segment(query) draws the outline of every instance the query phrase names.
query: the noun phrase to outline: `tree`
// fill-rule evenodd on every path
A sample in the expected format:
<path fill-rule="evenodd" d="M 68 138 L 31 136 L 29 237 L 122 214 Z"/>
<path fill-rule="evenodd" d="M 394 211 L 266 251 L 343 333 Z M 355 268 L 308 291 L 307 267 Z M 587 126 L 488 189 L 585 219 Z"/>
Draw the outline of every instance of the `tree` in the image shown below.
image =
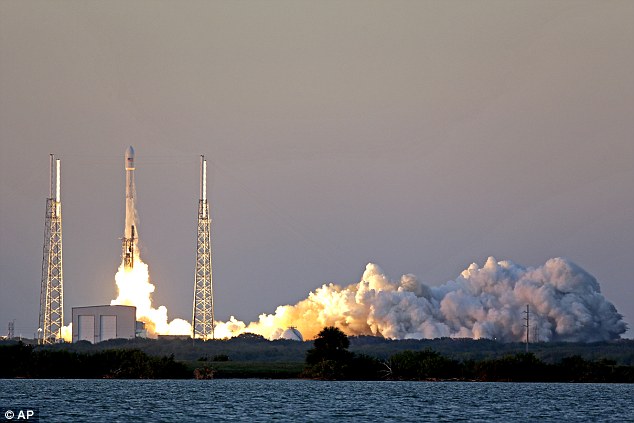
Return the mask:
<path fill-rule="evenodd" d="M 332 326 L 323 328 L 314 341 L 314 348 L 307 352 L 306 363 L 310 365 L 314 365 L 324 361 L 332 361 L 343 362 L 351 359 L 351 353 L 348 351 L 349 343 L 348 337 L 338 328 Z"/>
<path fill-rule="evenodd" d="M 340 329 L 331 326 L 323 329 L 314 341 L 314 348 L 307 350 L 305 375 L 313 378 L 334 380 L 347 378 L 349 365 L 353 359 L 354 354 L 348 351 L 349 341 L 347 337 Z"/>

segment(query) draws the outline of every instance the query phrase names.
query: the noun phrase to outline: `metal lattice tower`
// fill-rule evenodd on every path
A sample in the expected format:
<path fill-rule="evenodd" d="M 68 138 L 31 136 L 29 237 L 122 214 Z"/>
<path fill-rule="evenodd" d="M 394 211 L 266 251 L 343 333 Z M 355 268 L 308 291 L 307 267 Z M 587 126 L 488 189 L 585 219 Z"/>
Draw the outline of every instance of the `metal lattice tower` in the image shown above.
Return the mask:
<path fill-rule="evenodd" d="M 15 320 L 11 320 L 13 321 L 9 321 L 8 326 L 8 330 L 7 339 L 13 339 L 15 336 Z"/>
<path fill-rule="evenodd" d="M 49 197 L 46 202 L 45 227 L 42 267 L 41 289 L 38 334 L 38 342 L 46 344 L 54 343 L 57 339 L 61 339 L 61 332 L 63 324 L 63 272 L 62 249 L 62 219 L 60 193 L 60 161 L 50 154 L 50 185 Z"/>
<path fill-rule="evenodd" d="M 205 340 L 210 339 L 214 339 L 214 331 L 215 327 L 212 276 L 212 250 L 211 245 L 209 208 L 206 196 L 206 160 L 201 155 L 200 180 L 200 195 L 198 211 L 196 262 L 194 293 L 192 327 L 192 337 Z"/>

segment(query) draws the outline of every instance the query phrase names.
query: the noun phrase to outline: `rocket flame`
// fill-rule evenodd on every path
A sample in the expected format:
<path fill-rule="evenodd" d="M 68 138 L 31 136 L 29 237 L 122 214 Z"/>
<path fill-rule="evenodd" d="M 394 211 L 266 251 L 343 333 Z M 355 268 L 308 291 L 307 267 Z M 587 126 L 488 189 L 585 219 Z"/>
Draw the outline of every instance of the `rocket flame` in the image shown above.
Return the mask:
<path fill-rule="evenodd" d="M 155 337 L 160 334 L 163 335 L 187 335 L 191 334 L 191 327 L 190 323 L 182 319 L 175 319 L 168 323 L 167 308 L 162 305 L 157 308 L 152 307 L 151 295 L 155 290 L 155 286 L 150 282 L 148 265 L 143 262 L 140 258 L 137 249 L 134 256 L 134 266 L 128 269 L 122 262 L 115 277 L 116 284 L 118 289 L 118 294 L 117 298 L 111 301 L 111 305 L 128 305 L 136 307 L 136 312 L 137 320 L 145 323 L 145 327 L 150 337 Z"/>

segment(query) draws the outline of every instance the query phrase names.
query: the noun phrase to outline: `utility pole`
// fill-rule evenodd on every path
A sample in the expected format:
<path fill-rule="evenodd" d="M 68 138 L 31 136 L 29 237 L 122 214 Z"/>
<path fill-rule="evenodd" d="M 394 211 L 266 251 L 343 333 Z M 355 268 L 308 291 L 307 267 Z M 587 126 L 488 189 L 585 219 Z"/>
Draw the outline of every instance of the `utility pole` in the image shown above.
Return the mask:
<path fill-rule="evenodd" d="M 528 335 L 530 332 L 530 313 L 528 308 L 528 304 L 526 304 L 526 311 L 523 313 L 526 314 L 526 317 L 524 317 L 524 320 L 526 320 L 526 351 L 528 354 Z"/>

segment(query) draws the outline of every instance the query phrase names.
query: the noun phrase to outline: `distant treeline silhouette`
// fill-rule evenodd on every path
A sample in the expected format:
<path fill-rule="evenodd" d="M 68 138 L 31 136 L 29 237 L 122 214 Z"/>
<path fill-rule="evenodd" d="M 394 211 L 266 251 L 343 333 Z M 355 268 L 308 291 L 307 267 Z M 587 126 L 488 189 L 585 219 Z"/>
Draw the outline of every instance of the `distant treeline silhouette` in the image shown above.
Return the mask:
<path fill-rule="evenodd" d="M 193 377 L 184 364 L 174 360 L 174 356 L 164 357 L 152 357 L 139 350 L 124 350 L 120 349 L 106 350 L 93 353 L 81 353 L 63 350 L 36 349 L 32 346 L 20 343 L 14 345 L 0 346 L 0 378 L 105 378 L 128 379 L 176 379 Z"/>
<path fill-rule="evenodd" d="M 211 340 L 207 341 L 186 339 L 115 339 L 94 344 L 84 341 L 71 344 L 65 343 L 39 346 L 35 349 L 60 350 L 87 353 L 116 349 L 138 349 L 151 356 L 160 356 L 173 354 L 176 361 L 193 361 L 203 358 L 210 360 L 217 356 L 225 355 L 233 362 L 266 362 L 303 363 L 307 352 L 313 345 L 313 341 L 299 342 L 291 340 L 268 340 L 258 335 L 246 333 L 234 338 Z M 451 338 L 394 340 L 370 336 L 349 336 L 350 351 L 359 354 L 365 354 L 385 361 L 397 353 L 409 350 L 416 351 L 431 349 L 449 358 L 461 361 L 495 359 L 525 351 L 525 346 L 521 343 L 508 343 L 487 339 Z M 543 342 L 531 344 L 530 349 L 540 360 L 551 364 L 556 363 L 567 357 L 577 355 L 588 361 L 596 361 L 604 358 L 612 360 L 621 365 L 634 365 L 634 340 L 622 338 L 622 340 L 587 343 Z M 17 340 L 0 341 L 0 346 L 16 344 Z"/>
<path fill-rule="evenodd" d="M 444 356 L 430 349 L 419 351 L 405 351 L 394 354 L 387 360 L 383 361 L 364 354 L 355 353 L 348 351 L 349 341 L 343 332 L 334 327 L 328 327 L 320 332 L 314 343 L 314 348 L 307 353 L 304 377 L 320 379 L 339 380 L 462 380 L 485 381 L 542 382 L 591 382 L 614 383 L 634 383 L 634 366 L 617 365 L 613 360 L 588 361 L 579 356 L 566 357 L 554 364 L 545 363 L 531 353 L 523 353 L 492 359 L 458 361 Z"/>
<path fill-rule="evenodd" d="M 137 340 L 115 340 L 94 345 L 86 343 L 37 346 L 11 341 L 0 342 L 0 378 L 154 378 L 158 379 L 243 377 L 288 378 L 297 377 L 334 380 L 457 380 L 490 381 L 634 383 L 632 342 L 627 340 L 617 343 L 604 343 L 593 345 L 594 359 L 587 358 L 588 347 L 576 344 L 556 346 L 557 349 L 542 351 L 541 356 L 531 353 L 508 353 L 512 345 L 487 341 L 440 339 L 419 341 L 392 341 L 369 337 L 347 337 L 340 329 L 329 327 L 324 329 L 312 343 L 289 341 L 269 341 L 259 336 L 247 335 L 225 341 Z M 580 350 L 586 352 L 586 357 L 574 353 Z M 570 352 L 568 356 L 562 356 L 563 351 Z"/>

